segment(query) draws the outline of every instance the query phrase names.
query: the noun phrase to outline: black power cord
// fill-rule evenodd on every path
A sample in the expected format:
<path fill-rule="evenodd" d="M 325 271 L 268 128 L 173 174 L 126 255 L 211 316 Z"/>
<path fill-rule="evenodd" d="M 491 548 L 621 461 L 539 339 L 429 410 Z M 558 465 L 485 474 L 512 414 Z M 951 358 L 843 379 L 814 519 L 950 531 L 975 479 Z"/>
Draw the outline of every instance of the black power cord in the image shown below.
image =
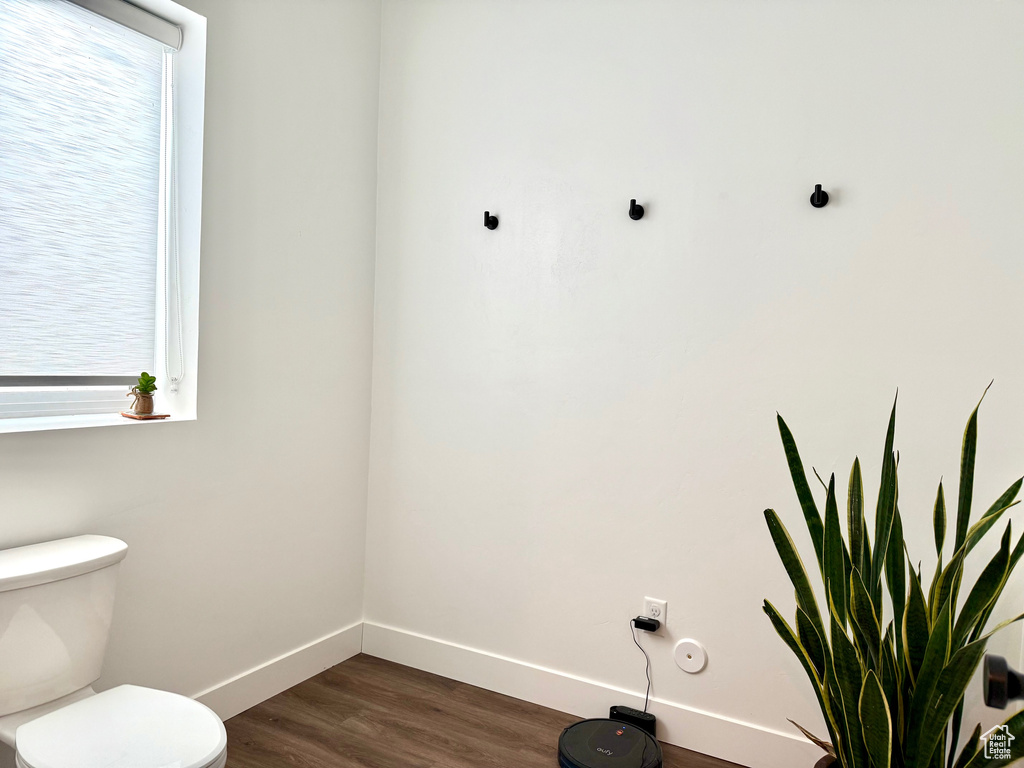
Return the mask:
<path fill-rule="evenodd" d="M 661 624 L 659 620 L 641 616 L 629 620 L 631 631 L 631 636 L 634 642 L 644 655 L 646 664 L 647 689 L 645 694 L 644 715 L 648 710 L 652 684 L 650 656 L 639 642 L 636 633 L 637 628 L 650 632 L 655 632 L 659 629 Z M 646 768 L 646 757 L 651 737 L 645 731 L 641 730 L 644 740 L 644 748 L 641 754 L 638 768 Z"/>
<path fill-rule="evenodd" d="M 629 623 L 631 630 L 631 636 L 634 642 L 644 655 L 646 662 L 646 666 L 647 688 L 645 696 L 645 705 L 643 711 L 646 715 L 649 704 L 650 691 L 652 686 L 651 669 L 651 665 L 650 658 L 647 652 L 640 644 L 636 635 L 636 619 L 631 619 Z M 660 624 L 655 619 L 655 625 Z M 657 626 L 653 627 L 656 631 Z"/>

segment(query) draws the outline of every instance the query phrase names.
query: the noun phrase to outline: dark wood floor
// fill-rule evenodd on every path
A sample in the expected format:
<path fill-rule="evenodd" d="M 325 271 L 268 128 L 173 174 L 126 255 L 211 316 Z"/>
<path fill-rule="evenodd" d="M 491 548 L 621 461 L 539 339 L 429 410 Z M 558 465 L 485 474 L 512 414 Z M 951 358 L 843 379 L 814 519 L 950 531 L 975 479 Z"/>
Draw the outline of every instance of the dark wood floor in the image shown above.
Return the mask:
<path fill-rule="evenodd" d="M 557 768 L 555 745 L 562 729 L 579 718 L 462 683 L 361 654 L 227 721 L 229 768 L 279 768 L 290 765 L 305 768 Z M 665 744 L 665 768 L 735 768 L 734 764 Z"/>

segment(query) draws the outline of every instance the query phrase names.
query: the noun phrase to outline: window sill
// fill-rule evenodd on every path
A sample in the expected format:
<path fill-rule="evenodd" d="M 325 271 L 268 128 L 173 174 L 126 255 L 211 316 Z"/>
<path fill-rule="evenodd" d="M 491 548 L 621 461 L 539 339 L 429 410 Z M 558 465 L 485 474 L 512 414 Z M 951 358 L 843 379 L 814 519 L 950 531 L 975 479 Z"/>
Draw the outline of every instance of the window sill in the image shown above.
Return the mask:
<path fill-rule="evenodd" d="M 140 420 L 127 418 L 115 413 L 109 414 L 89 414 L 70 416 L 49 416 L 0 419 L 0 434 L 10 433 L 58 430 L 108 426 L 131 426 L 160 424 L 195 420 L 196 416 L 171 416 L 165 419 L 153 420 Z"/>

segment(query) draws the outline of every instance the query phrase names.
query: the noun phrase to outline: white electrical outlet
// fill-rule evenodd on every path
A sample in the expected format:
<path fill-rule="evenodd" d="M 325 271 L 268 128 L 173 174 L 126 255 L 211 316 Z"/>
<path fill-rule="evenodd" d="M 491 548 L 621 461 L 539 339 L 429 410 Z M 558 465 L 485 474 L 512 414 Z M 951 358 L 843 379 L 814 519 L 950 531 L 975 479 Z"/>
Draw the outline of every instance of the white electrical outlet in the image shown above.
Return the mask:
<path fill-rule="evenodd" d="M 661 623 L 662 627 L 666 626 L 667 616 L 667 601 L 648 597 L 644 597 L 644 601 L 643 616 L 656 619 Z"/>

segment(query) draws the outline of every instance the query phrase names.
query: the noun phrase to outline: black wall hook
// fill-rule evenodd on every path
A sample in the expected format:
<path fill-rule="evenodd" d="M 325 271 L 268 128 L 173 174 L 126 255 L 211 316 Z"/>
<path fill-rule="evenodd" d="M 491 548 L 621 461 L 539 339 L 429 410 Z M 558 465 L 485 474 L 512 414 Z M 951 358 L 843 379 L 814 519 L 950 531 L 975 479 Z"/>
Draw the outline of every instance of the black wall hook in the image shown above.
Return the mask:
<path fill-rule="evenodd" d="M 828 193 L 823 190 L 820 184 L 816 184 L 814 191 L 810 198 L 810 201 L 813 207 L 817 208 L 821 208 L 827 205 L 829 198 Z"/>
<path fill-rule="evenodd" d="M 495 230 L 498 226 L 498 217 L 490 215 L 489 211 L 485 211 L 483 216 L 484 220 L 484 225 L 487 229 L 491 230 Z"/>
<path fill-rule="evenodd" d="M 639 220 L 643 218 L 644 214 L 644 206 L 638 205 L 636 199 L 630 199 L 629 217 L 634 220 Z"/>

